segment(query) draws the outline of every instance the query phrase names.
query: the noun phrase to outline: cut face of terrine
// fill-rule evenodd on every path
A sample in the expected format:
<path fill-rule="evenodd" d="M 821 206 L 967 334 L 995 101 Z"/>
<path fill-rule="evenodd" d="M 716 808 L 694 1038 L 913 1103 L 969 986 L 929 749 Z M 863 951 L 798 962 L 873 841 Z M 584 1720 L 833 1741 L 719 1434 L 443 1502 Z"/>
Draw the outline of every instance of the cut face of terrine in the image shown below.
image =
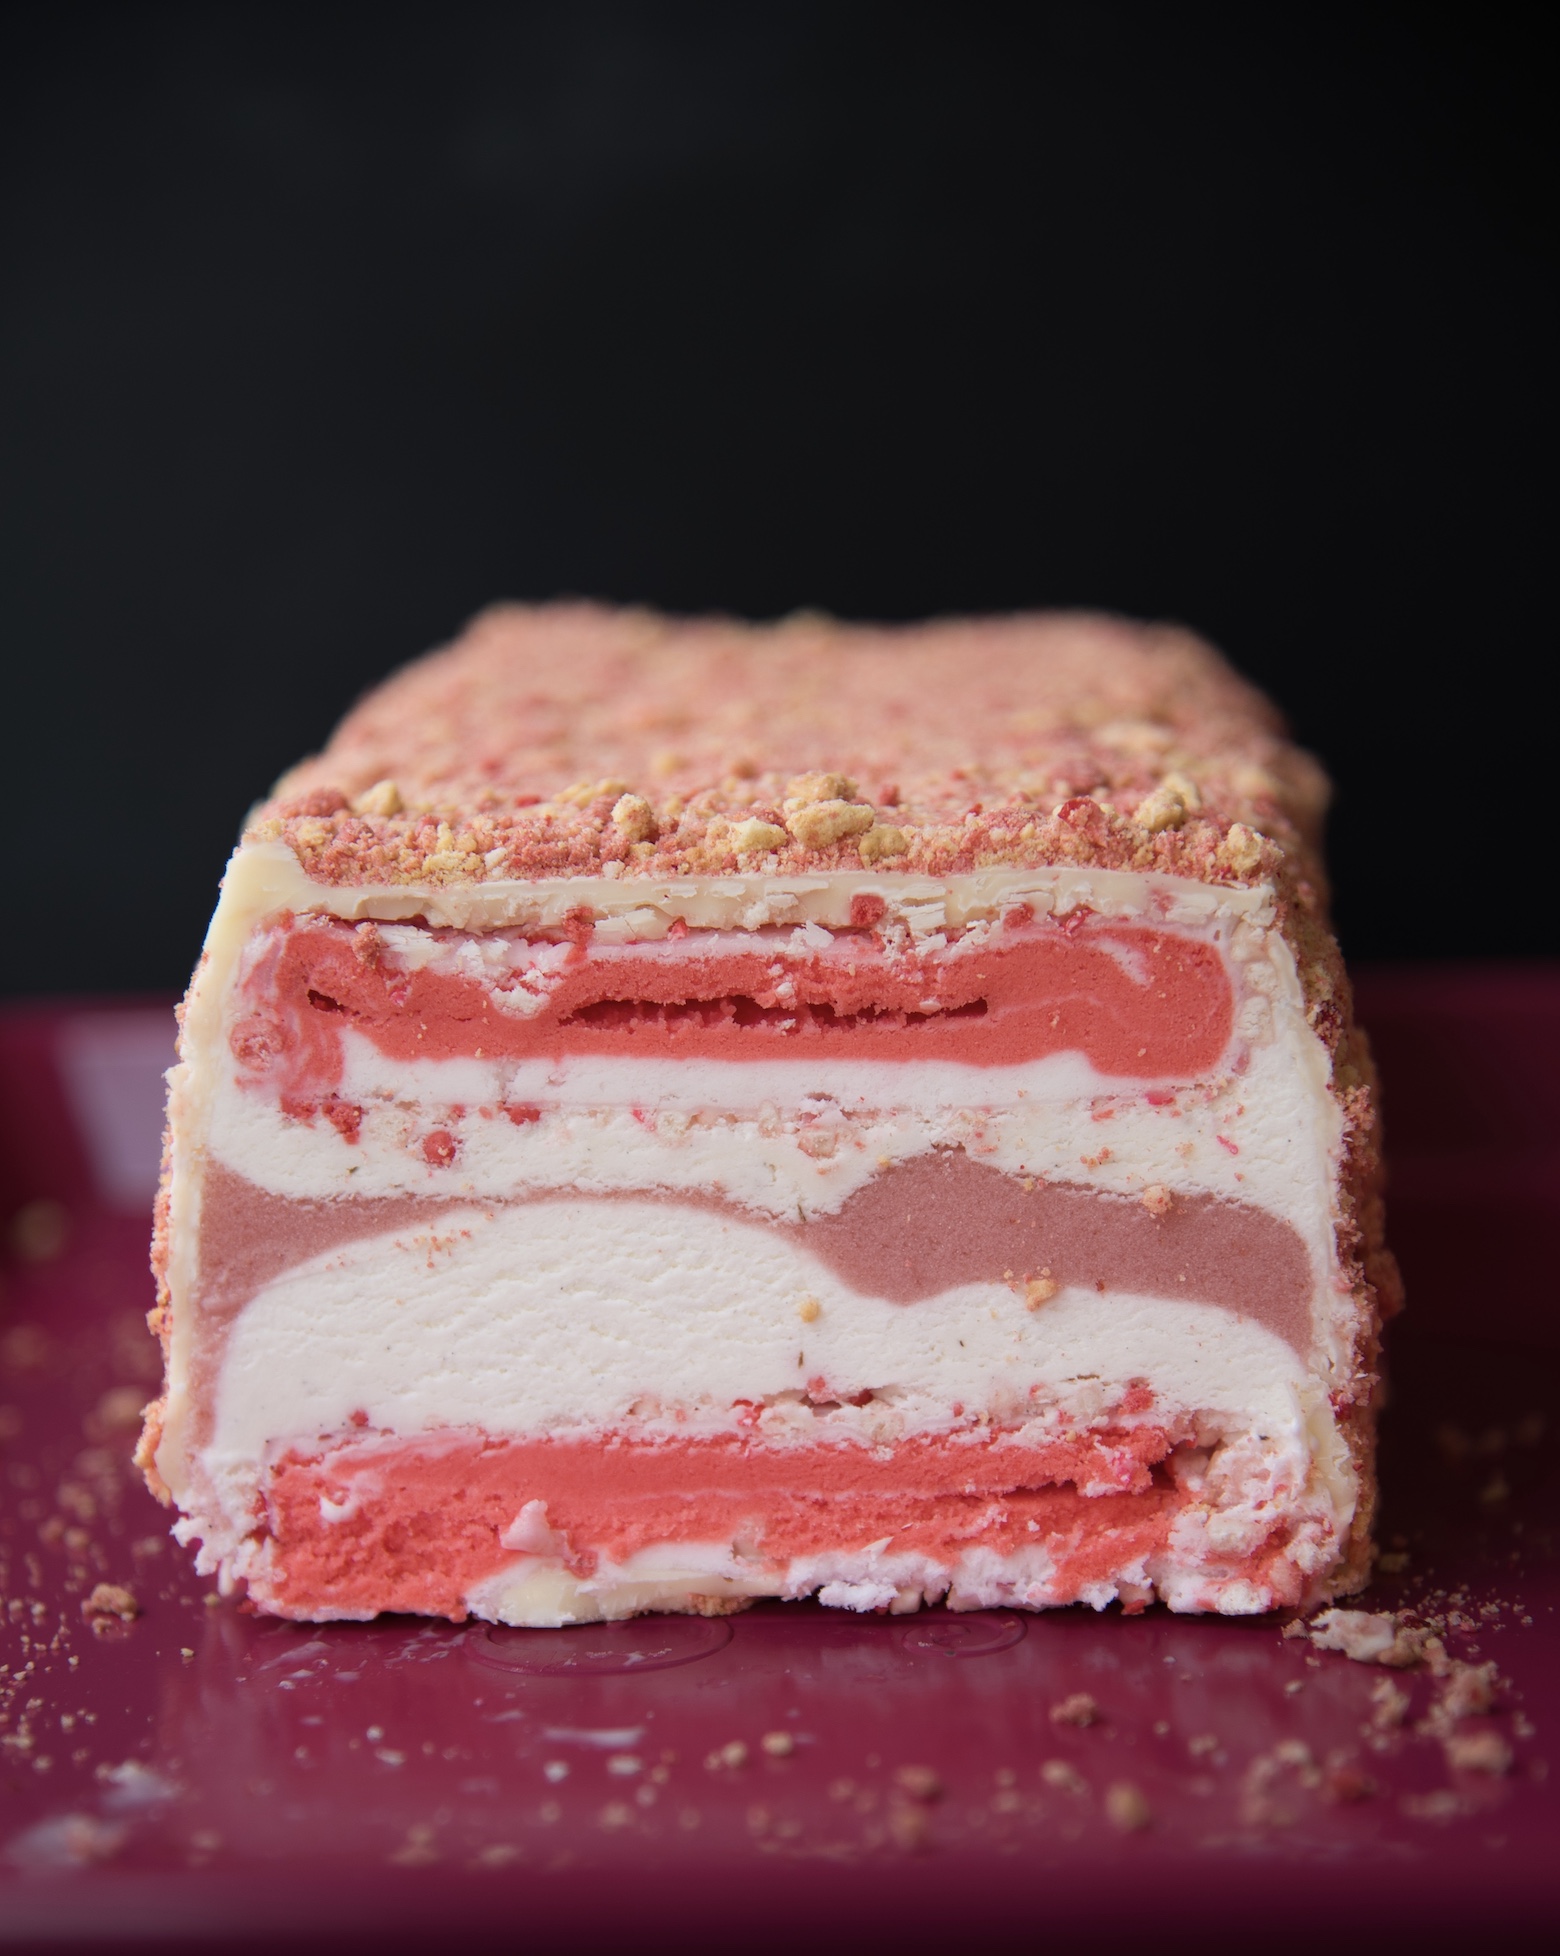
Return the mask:
<path fill-rule="evenodd" d="M 1108 1603 L 1245 1613 L 1356 1589 L 1368 1572 L 1377 1327 L 1396 1290 L 1381 1240 L 1370 1078 L 1326 916 L 1314 845 L 1324 786 L 1262 700 L 1185 633 L 1049 616 L 870 631 L 806 617 L 763 629 L 575 607 L 499 610 L 371 695 L 253 819 L 234 858 L 185 1009 L 156 1249 L 168 1391 L 149 1419 L 142 1461 L 207 1568 L 271 1613 L 314 1620 L 400 1610 L 537 1625 L 809 1595 L 855 1610 Z"/>

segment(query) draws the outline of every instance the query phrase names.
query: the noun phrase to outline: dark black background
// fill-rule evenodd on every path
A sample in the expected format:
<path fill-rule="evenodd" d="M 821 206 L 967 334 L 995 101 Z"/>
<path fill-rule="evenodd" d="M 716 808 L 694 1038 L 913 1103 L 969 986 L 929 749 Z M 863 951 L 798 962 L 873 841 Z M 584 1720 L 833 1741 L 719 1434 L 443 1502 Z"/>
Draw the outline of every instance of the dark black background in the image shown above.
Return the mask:
<path fill-rule="evenodd" d="M 806 603 L 865 618 L 1048 604 L 1095 604 L 1193 623 L 1274 692 L 1340 781 L 1332 842 L 1346 948 L 1371 958 L 1550 949 L 1552 903 L 1524 908 L 1560 812 L 1543 699 L 1553 647 L 1554 90 L 1540 11 L 1188 6 L 611 6 L 18 6 L 0 12 L 0 631 L 6 822 L 5 989 L 176 988 L 185 978 L 241 813 L 377 674 L 442 637 L 489 598 L 573 593 L 771 615 Z"/>

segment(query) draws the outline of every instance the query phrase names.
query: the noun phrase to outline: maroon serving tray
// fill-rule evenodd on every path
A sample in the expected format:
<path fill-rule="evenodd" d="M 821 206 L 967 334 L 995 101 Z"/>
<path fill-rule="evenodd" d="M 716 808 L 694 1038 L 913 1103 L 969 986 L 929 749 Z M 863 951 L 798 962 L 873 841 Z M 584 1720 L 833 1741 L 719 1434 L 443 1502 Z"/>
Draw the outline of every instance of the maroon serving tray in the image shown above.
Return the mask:
<path fill-rule="evenodd" d="M 157 1003 L 47 1005 L 0 1014 L 0 1220 L 7 1227 L 0 1337 L 0 1946 L 405 1946 L 500 1936 L 526 1948 L 722 1944 L 921 1947 L 984 1934 L 1218 1950 L 1240 1935 L 1272 1948 L 1394 1932 L 1429 1947 L 1479 1937 L 1536 1942 L 1560 1915 L 1560 1835 L 1551 1765 L 1559 1729 L 1560 1317 L 1552 1298 L 1560 1209 L 1560 967 L 1367 971 L 1358 993 L 1383 1066 L 1392 1145 L 1392 1230 L 1412 1299 L 1389 1344 L 1394 1394 L 1383 1424 L 1383 1542 L 1393 1563 L 1367 1601 L 1436 1619 L 1454 1656 L 1498 1663 L 1498 1708 L 1464 1725 L 1501 1734 L 1509 1771 L 1460 1770 L 1422 1723 L 1435 1682 L 1318 1652 L 1279 1622 L 1086 1612 L 859 1619 L 807 1605 L 766 1605 L 731 1620 L 658 1619 L 553 1633 L 386 1618 L 367 1625 L 292 1626 L 249 1615 L 198 1579 L 129 1464 L 135 1412 L 156 1381 L 145 1238 L 171 1012 Z M 100 1581 L 130 1588 L 140 1614 L 88 1624 L 82 1605 Z M 1382 1730 L 1374 1694 L 1390 1674 L 1413 1698 L 1402 1724 Z M 1079 1693 L 1097 1707 L 1089 1724 L 1051 1716 Z"/>

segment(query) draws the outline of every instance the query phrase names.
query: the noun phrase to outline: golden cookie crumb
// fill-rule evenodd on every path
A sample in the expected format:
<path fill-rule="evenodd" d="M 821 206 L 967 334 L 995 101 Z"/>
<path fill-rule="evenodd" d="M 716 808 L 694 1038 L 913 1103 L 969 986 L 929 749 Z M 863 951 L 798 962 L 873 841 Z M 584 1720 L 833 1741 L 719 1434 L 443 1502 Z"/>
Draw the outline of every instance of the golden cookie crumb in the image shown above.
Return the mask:
<path fill-rule="evenodd" d="M 1138 805 L 1134 817 L 1136 825 L 1152 834 L 1179 828 L 1185 821 L 1188 811 L 1187 803 L 1178 791 L 1167 783 L 1161 783 Z"/>
<path fill-rule="evenodd" d="M 786 810 L 790 833 L 808 850 L 821 850 L 849 837 L 862 834 L 871 829 L 876 819 L 873 807 L 840 799 L 827 799 L 803 804 Z"/>
<path fill-rule="evenodd" d="M 1262 839 L 1244 823 L 1233 823 L 1219 849 L 1220 857 L 1239 875 L 1249 874 L 1259 866 L 1262 858 Z"/>
<path fill-rule="evenodd" d="M 361 816 L 388 818 L 402 812 L 403 804 L 397 782 L 387 777 L 376 782 L 356 798 L 352 804 L 354 812 Z"/>
<path fill-rule="evenodd" d="M 907 1765 L 900 1768 L 895 1776 L 898 1787 L 912 1799 L 925 1803 L 931 1803 L 941 1799 L 944 1789 L 942 1779 L 935 1769 L 924 1765 Z"/>
<path fill-rule="evenodd" d="M 1142 1831 L 1152 1824 L 1152 1811 L 1146 1798 L 1138 1787 L 1130 1782 L 1117 1782 L 1106 1789 L 1105 1806 L 1108 1818 L 1115 1827 L 1124 1832 Z"/>
<path fill-rule="evenodd" d="M 813 772 L 794 777 L 787 785 L 785 798 L 787 809 L 834 800 L 853 801 L 856 794 L 856 784 L 847 776 L 835 773 Z"/>
<path fill-rule="evenodd" d="M 1052 1706 L 1049 1713 L 1050 1720 L 1056 1724 L 1066 1724 L 1082 1728 L 1094 1724 L 1098 1716 L 1096 1701 L 1087 1693 L 1077 1691 Z"/>
<path fill-rule="evenodd" d="M 631 843 L 643 842 L 653 839 L 657 831 L 657 824 L 653 808 L 648 800 L 641 795 L 624 792 L 616 802 L 612 811 L 613 824 L 624 838 Z"/>
<path fill-rule="evenodd" d="M 90 1621 L 102 1618 L 115 1618 L 128 1623 L 140 1614 L 139 1605 L 133 1592 L 128 1586 L 100 1581 L 81 1604 L 82 1615 Z"/>
<path fill-rule="evenodd" d="M 786 831 L 774 824 L 758 818 L 752 818 L 734 823 L 730 831 L 730 844 L 738 854 L 771 852 L 785 846 L 789 838 Z"/>
<path fill-rule="evenodd" d="M 876 825 L 863 835 L 859 847 L 863 861 L 869 862 L 906 853 L 910 845 L 902 829 L 892 825 Z"/>

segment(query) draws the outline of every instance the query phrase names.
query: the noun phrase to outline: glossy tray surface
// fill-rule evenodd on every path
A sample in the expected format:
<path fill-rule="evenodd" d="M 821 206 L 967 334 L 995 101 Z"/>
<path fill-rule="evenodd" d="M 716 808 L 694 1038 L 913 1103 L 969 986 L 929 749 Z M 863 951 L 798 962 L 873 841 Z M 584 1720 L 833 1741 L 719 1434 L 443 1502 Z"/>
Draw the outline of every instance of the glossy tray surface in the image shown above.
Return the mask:
<path fill-rule="evenodd" d="M 394 1620 L 318 1627 L 268 1622 L 210 1594 L 127 1464 L 136 1413 L 158 1374 L 147 1333 L 146 1208 L 172 1015 L 152 1005 L 13 1010 L 0 1019 L 0 1208 L 9 1228 L 0 1335 L 0 1941 L 167 1946 L 313 1936 L 379 1948 L 525 1928 L 535 1946 L 617 1932 L 653 1948 L 712 1933 L 748 1943 L 942 1940 L 955 1931 L 1085 1930 L 1098 1948 L 1144 1938 L 1191 1947 L 1236 1920 L 1280 1945 L 1356 1926 L 1411 1928 L 1423 1944 L 1477 1929 L 1520 1939 L 1560 1909 L 1554 1757 L 1559 1706 L 1560 1330 L 1551 1266 L 1560 1216 L 1560 972 L 1471 968 L 1365 974 L 1359 993 L 1386 1075 L 1393 1162 L 1393 1236 L 1410 1280 L 1411 1312 L 1392 1333 L 1393 1403 L 1383 1424 L 1385 1573 L 1365 1606 L 1413 1609 L 1458 1661 L 1495 1664 L 1494 1707 L 1446 1725 L 1444 1680 L 1322 1653 L 1279 1623 L 1084 1612 L 861 1619 L 808 1606 L 765 1605 L 730 1620 L 664 1619 L 556 1633 Z M 83 1614 L 100 1583 L 130 1592 L 136 1615 Z"/>

